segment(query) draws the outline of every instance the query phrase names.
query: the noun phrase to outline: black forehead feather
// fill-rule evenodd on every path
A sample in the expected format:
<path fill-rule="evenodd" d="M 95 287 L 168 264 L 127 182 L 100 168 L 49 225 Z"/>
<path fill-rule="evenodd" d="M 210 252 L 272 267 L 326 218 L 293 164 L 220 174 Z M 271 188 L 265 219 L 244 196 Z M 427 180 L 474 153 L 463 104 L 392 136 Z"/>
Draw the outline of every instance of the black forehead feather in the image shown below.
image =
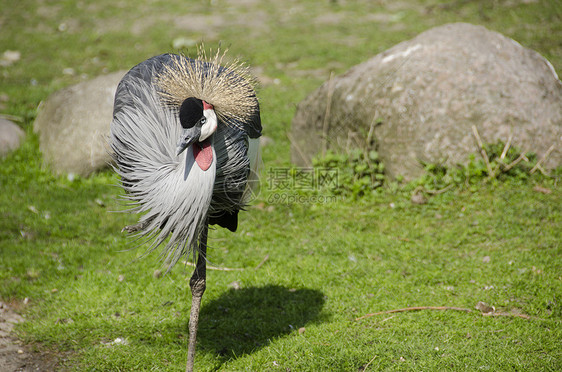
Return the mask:
<path fill-rule="evenodd" d="M 180 122 L 183 128 L 190 128 L 194 126 L 203 116 L 203 104 L 201 100 L 193 97 L 189 97 L 183 101 L 179 112 Z"/>

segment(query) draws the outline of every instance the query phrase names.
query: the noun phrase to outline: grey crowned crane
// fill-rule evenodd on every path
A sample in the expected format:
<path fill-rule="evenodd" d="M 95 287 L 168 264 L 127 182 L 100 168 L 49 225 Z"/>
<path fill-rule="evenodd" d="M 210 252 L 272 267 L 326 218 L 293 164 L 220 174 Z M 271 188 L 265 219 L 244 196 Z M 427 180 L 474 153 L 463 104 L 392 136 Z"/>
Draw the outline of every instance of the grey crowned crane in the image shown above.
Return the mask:
<path fill-rule="evenodd" d="M 218 52 L 210 58 L 200 51 L 198 59 L 191 59 L 181 55 L 165 54 L 151 58 L 132 68 L 123 78 L 117 87 L 109 140 L 116 171 L 121 178 L 129 211 L 142 214 L 137 224 L 123 229 L 147 241 L 149 252 L 162 245 L 162 257 L 169 271 L 184 256 L 192 254 L 197 261 L 190 283 L 192 302 L 189 324 L 189 339 L 186 371 L 193 370 L 200 304 L 206 285 L 206 257 L 208 226 L 215 224 L 235 232 L 238 222 L 238 212 L 245 207 L 252 188 L 257 182 L 256 172 L 259 156 L 259 139 L 262 129 L 258 102 L 254 88 L 254 81 L 245 65 L 237 62 L 222 64 L 224 54 Z"/>

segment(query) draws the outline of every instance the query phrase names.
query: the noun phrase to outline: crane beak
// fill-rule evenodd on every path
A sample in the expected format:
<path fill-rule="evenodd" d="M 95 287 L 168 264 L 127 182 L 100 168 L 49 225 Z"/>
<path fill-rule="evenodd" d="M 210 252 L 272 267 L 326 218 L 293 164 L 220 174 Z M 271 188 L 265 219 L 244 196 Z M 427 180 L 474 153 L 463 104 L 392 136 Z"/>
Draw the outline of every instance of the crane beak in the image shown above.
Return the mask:
<path fill-rule="evenodd" d="M 190 128 L 183 128 L 179 140 L 177 144 L 176 152 L 178 156 L 190 146 L 193 142 L 198 141 L 201 135 L 201 126 L 194 126 Z"/>

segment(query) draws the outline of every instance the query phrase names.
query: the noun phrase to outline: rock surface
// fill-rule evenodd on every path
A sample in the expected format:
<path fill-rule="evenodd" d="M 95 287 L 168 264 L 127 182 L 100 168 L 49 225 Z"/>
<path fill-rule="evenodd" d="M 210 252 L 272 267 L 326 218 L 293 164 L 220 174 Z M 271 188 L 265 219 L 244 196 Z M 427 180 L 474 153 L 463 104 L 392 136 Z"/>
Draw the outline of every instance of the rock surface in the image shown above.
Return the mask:
<path fill-rule="evenodd" d="M 505 142 L 513 134 L 512 144 L 524 150 L 537 153 L 539 157 L 552 145 L 557 146 L 545 163 L 547 167 L 555 167 L 561 164 L 562 110 L 562 84 L 551 64 L 538 53 L 523 47 L 515 41 L 483 27 L 462 23 L 443 25 L 424 32 L 413 39 L 401 43 L 325 83 L 299 104 L 292 126 L 292 160 L 299 165 L 310 165 L 310 159 L 326 148 L 340 150 L 352 147 L 364 147 L 368 139 L 373 139 L 391 177 L 402 175 L 408 180 L 421 175 L 423 171 L 420 161 L 429 162 L 464 163 L 470 154 L 477 150 L 471 128 L 474 124 L 485 143 Z"/>
<path fill-rule="evenodd" d="M 85 176 L 106 166 L 110 160 L 108 153 L 107 138 L 112 117 L 114 96 L 116 88 L 125 71 L 119 71 L 68 87 L 53 94 L 40 106 L 38 114 L 34 124 L 34 131 L 39 133 L 40 147 L 45 162 L 49 164 L 56 173 L 72 173 Z"/>
<path fill-rule="evenodd" d="M 6 119 L 0 117 L 0 157 L 5 155 L 12 151 L 16 150 L 18 148 L 25 137 L 25 133 L 19 126 L 12 122 Z"/>

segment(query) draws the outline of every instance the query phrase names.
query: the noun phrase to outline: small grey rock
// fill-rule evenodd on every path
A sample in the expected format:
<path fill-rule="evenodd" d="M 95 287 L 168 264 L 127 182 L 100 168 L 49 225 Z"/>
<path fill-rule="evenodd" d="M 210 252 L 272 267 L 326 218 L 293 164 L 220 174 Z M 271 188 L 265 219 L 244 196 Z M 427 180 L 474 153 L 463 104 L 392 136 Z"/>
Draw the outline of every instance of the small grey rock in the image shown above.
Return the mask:
<path fill-rule="evenodd" d="M 10 152 L 16 150 L 21 144 L 25 138 L 25 133 L 19 126 L 12 122 L 6 119 L 0 117 L 0 156 L 4 156 Z"/>

